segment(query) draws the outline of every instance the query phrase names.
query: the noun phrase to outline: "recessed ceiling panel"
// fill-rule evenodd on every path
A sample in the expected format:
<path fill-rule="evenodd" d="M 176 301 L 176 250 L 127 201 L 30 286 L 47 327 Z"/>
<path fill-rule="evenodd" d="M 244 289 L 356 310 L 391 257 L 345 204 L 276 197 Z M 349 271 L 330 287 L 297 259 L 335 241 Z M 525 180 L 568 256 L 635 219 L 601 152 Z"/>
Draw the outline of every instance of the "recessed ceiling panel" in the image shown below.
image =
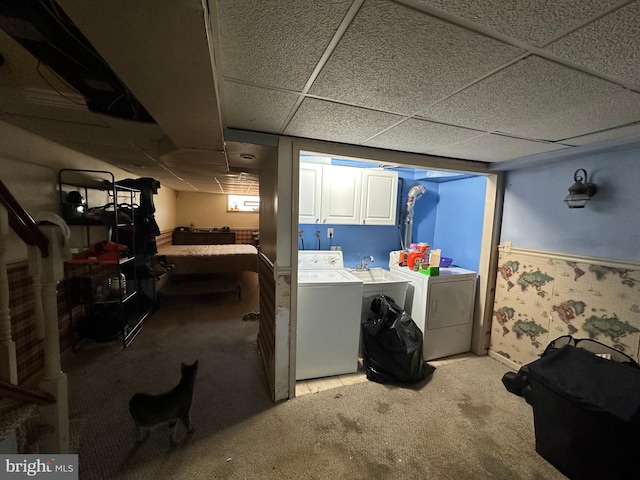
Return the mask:
<path fill-rule="evenodd" d="M 45 65 L 37 59 L 13 38 L 7 34 L 4 30 L 0 29 L 0 43 L 4 60 L 2 67 L 2 75 L 0 75 L 0 87 L 3 89 L 37 89 L 54 91 L 58 91 L 65 95 L 73 96 L 77 94 L 73 89 L 62 80 Z M 27 29 L 30 26 L 24 25 Z"/>
<path fill-rule="evenodd" d="M 274 133 L 281 133 L 281 129 L 297 100 L 298 96 L 294 94 L 276 90 L 269 90 L 231 82 L 225 81 L 223 85 L 222 95 L 224 104 L 223 119 L 226 127 Z"/>
<path fill-rule="evenodd" d="M 22 116 L 87 124 L 104 125 L 102 121 L 86 107 L 81 97 L 71 96 L 66 98 L 61 96 L 56 92 L 40 90 L 0 90 L 0 110 L 10 115 Z"/>
<path fill-rule="evenodd" d="M 564 145 L 547 144 L 545 143 L 513 138 L 499 135 L 485 134 L 485 135 L 473 138 L 439 150 L 435 154 L 447 157 L 461 158 L 489 162 L 497 162 L 515 159 L 520 157 L 563 149 L 568 147 Z"/>
<path fill-rule="evenodd" d="M 620 2 L 616 0 L 582 0 L 578 1 L 566 0 L 487 0 L 479 1 L 457 0 L 416 0 L 420 4 L 437 8 L 468 21 L 472 22 L 513 38 L 540 47 L 561 34 L 579 26 L 584 22 L 600 14 L 610 7 Z"/>
<path fill-rule="evenodd" d="M 267 2 L 227 0 L 219 0 L 217 4 L 222 58 L 221 64 L 224 77 L 239 79 L 259 85 L 283 88 L 300 91 L 306 83 L 331 40 L 352 3 L 351 0 L 318 1 L 314 0 L 283 0 Z"/>
<path fill-rule="evenodd" d="M 202 1 L 77 2 L 70 0 L 58 0 L 62 7 L 72 20 L 121 79 L 140 101 L 175 144 L 181 147 L 223 148 L 222 130 L 218 113 L 218 101 L 214 81 L 212 61 L 206 27 L 208 19 Z"/>
<path fill-rule="evenodd" d="M 629 91 L 617 85 L 543 59 L 533 56 L 519 62 L 424 111 L 425 117 L 441 122 L 459 124 L 466 127 L 489 131 L 506 133 L 520 137 L 553 141 L 590 133 L 614 126 L 627 124 L 640 118 L 640 95 Z"/>
<path fill-rule="evenodd" d="M 640 1 L 631 3 L 551 44 L 548 48 L 551 52 L 568 60 L 585 66 L 595 71 L 623 79 L 633 85 L 640 86 Z"/>
<path fill-rule="evenodd" d="M 95 114 L 100 116 L 104 123 L 119 133 L 124 140 L 145 150 L 157 151 L 158 143 L 167 137 L 159 125 L 153 123 L 143 122 L 139 122 L 103 115 Z"/>
<path fill-rule="evenodd" d="M 330 102 L 307 98 L 302 104 L 285 130 L 287 135 L 327 140 L 345 143 L 359 144 L 380 131 L 387 128 L 403 118 L 399 116 Z"/>
<path fill-rule="evenodd" d="M 16 116 L 10 116 L 6 118 L 8 122 L 44 137 L 62 143 L 67 141 L 106 146 L 117 145 L 125 147 L 132 147 L 129 143 L 124 140 L 119 133 L 104 125 L 86 124 L 47 119 L 30 117 Z"/>
<path fill-rule="evenodd" d="M 364 145 L 395 150 L 429 154 L 434 152 L 437 148 L 441 148 L 454 143 L 483 134 L 484 132 L 457 127 L 416 119 L 410 119 L 387 130 L 364 143 Z"/>
<path fill-rule="evenodd" d="M 454 92 L 461 87 L 517 57 L 523 50 L 461 28 L 393 2 L 378 0 L 365 2 L 311 88 L 309 93 L 351 104 L 405 114 L 412 114 Z"/>

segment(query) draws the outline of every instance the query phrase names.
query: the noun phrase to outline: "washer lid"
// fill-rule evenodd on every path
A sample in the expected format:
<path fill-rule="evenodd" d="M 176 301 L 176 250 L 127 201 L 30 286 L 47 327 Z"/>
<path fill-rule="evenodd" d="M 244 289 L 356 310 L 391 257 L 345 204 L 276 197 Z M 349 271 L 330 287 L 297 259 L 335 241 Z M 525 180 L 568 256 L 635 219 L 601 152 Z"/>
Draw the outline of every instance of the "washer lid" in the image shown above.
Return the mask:
<path fill-rule="evenodd" d="M 298 272 L 298 283 L 306 285 L 323 285 L 327 286 L 332 285 L 362 285 L 362 281 L 345 270 L 337 269 L 300 269 Z"/>

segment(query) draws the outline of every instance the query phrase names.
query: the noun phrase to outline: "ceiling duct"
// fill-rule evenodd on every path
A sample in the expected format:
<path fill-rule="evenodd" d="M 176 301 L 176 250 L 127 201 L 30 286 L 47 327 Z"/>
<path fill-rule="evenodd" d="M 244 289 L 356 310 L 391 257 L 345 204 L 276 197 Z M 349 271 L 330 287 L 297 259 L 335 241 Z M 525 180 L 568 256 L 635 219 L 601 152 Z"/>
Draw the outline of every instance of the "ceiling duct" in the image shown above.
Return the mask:
<path fill-rule="evenodd" d="M 47 2 L 24 1 L 10 2 L 0 2 L 0 28 L 20 44 L 36 58 L 84 96 L 89 110 L 121 118 L 145 122 L 154 122 L 153 118 L 120 80 L 105 61 L 60 7 L 57 3 L 52 0 Z"/>

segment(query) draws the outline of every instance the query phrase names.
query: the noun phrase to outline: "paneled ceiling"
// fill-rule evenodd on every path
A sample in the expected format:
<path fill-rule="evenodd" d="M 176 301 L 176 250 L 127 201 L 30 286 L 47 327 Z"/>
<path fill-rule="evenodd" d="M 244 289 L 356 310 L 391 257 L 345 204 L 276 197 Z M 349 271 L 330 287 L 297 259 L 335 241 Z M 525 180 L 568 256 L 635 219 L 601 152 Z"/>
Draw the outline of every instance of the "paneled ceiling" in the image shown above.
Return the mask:
<path fill-rule="evenodd" d="M 106 161 L 139 176 L 152 176 L 175 190 L 257 194 L 260 163 L 275 153 L 272 146 L 234 140 L 244 131 L 301 137 L 495 164 L 605 142 L 629 142 L 640 134 L 640 0 L 488 0 L 480 2 L 469 0 L 177 0 L 41 1 L 56 22 L 64 26 L 66 15 L 156 123 L 91 111 L 83 95 L 55 73 L 55 67 L 37 59 L 15 39 L 37 39 L 46 34 L 7 12 L 0 12 L 0 50 L 5 62 L 0 68 L 0 119 Z"/>

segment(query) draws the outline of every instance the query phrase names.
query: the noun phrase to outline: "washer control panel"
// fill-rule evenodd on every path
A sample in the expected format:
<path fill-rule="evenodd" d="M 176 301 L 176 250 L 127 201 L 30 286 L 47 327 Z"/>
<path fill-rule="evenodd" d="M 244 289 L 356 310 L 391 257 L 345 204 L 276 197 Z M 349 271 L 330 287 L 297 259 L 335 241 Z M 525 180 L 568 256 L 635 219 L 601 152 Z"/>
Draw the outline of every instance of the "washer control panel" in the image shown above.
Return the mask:
<path fill-rule="evenodd" d="M 344 267 L 342 251 L 325 251 L 321 250 L 315 251 L 305 250 L 307 251 L 302 250 L 298 252 L 298 265 L 300 269 L 343 269 Z"/>

